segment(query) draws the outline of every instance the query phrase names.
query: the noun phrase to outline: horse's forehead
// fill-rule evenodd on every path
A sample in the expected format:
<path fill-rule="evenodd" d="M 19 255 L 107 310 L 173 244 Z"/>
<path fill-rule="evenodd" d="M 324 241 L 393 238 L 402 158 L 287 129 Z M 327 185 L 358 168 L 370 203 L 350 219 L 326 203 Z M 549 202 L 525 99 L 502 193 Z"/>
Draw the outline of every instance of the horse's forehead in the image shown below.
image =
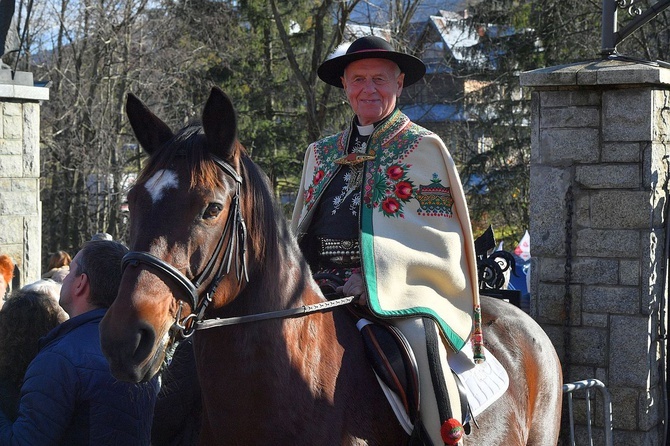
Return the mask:
<path fill-rule="evenodd" d="M 179 185 L 179 179 L 177 173 L 171 170 L 167 170 L 163 169 L 158 171 L 150 178 L 145 182 L 144 187 L 152 198 L 154 204 L 161 200 L 168 190 L 173 189 L 177 189 Z"/>

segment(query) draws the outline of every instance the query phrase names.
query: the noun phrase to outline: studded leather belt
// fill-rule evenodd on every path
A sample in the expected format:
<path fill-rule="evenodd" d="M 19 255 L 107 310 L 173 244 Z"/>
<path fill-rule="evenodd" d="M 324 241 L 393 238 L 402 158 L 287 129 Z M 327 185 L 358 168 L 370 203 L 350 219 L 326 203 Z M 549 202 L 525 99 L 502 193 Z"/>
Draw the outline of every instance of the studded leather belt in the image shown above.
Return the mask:
<path fill-rule="evenodd" d="M 356 239 L 340 239 L 326 238 L 318 237 L 319 247 L 319 262 L 325 265 L 330 264 L 345 267 L 355 267 L 360 265 L 360 252 L 359 241 Z"/>

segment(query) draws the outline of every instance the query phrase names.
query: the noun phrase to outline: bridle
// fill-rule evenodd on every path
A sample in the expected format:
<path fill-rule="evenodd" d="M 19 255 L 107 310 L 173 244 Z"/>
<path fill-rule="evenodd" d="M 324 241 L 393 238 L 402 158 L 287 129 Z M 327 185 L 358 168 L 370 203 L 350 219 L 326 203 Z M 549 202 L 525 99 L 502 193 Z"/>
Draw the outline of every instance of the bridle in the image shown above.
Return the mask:
<path fill-rule="evenodd" d="M 122 272 L 130 265 L 135 266 L 142 264 L 149 265 L 177 284 L 186 296 L 193 312 L 182 320 L 181 315 L 183 304 L 181 298 L 174 328 L 185 338 L 193 334 L 197 323 L 203 320 L 206 308 L 211 302 L 216 289 L 225 276 L 229 274 L 234 261 L 236 277 L 238 284 L 249 281 L 246 263 L 246 244 L 247 234 L 246 225 L 241 210 L 240 202 L 242 178 L 230 164 L 215 156 L 211 155 L 216 165 L 235 180 L 236 188 L 228 216 L 220 238 L 209 260 L 201 272 L 194 279 L 189 279 L 172 265 L 149 253 L 140 251 L 130 251 L 122 258 Z M 224 252 L 223 258 L 215 275 L 201 299 L 198 290 L 214 271 L 215 265 L 224 247 L 224 241 L 229 234 L 229 240 Z"/>
<path fill-rule="evenodd" d="M 149 265 L 177 285 L 186 296 L 193 312 L 182 319 L 181 315 L 184 301 L 179 299 L 179 307 L 171 331 L 179 334 L 183 338 L 188 338 L 197 330 L 276 318 L 294 317 L 351 303 L 355 297 L 352 296 L 300 307 L 258 314 L 228 318 L 204 319 L 204 314 L 219 284 L 230 271 L 234 261 L 236 278 L 239 284 L 249 281 L 246 260 L 246 247 L 247 231 L 240 204 L 242 178 L 230 164 L 212 154 L 214 163 L 236 181 L 236 189 L 228 216 L 221 236 L 212 255 L 203 270 L 190 280 L 175 267 L 150 253 L 141 251 L 130 251 L 122 258 L 122 272 L 129 266 L 137 267 L 141 264 Z M 213 271 L 217 260 L 222 250 L 227 234 L 229 239 L 217 272 L 201 299 L 198 290 Z"/>

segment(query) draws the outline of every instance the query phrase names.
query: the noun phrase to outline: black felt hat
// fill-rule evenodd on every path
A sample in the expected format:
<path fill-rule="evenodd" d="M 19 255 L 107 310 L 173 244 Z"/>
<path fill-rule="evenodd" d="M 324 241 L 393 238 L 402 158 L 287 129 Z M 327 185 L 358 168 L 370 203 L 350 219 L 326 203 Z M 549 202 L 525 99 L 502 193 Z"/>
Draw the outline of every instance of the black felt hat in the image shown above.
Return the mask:
<path fill-rule="evenodd" d="M 408 86 L 420 80 L 425 74 L 426 68 L 423 62 L 419 59 L 411 55 L 395 51 L 389 42 L 382 38 L 375 36 L 366 36 L 357 39 L 350 45 L 345 54 L 330 58 L 323 62 L 318 68 L 317 73 L 321 80 L 336 87 L 343 88 L 341 78 L 347 65 L 354 61 L 363 59 L 374 58 L 388 59 L 396 63 L 405 75 L 404 80 L 404 87 Z"/>

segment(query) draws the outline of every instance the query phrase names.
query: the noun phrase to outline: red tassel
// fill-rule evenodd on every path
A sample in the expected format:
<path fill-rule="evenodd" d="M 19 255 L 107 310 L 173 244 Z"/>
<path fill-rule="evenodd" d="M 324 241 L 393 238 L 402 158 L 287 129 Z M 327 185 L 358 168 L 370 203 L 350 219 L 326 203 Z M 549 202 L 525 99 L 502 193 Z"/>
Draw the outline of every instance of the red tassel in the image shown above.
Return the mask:
<path fill-rule="evenodd" d="M 440 430 L 441 435 L 442 439 L 446 445 L 457 445 L 462 438 L 464 434 L 464 429 L 461 423 L 457 420 L 453 418 L 450 418 L 443 423 Z"/>

